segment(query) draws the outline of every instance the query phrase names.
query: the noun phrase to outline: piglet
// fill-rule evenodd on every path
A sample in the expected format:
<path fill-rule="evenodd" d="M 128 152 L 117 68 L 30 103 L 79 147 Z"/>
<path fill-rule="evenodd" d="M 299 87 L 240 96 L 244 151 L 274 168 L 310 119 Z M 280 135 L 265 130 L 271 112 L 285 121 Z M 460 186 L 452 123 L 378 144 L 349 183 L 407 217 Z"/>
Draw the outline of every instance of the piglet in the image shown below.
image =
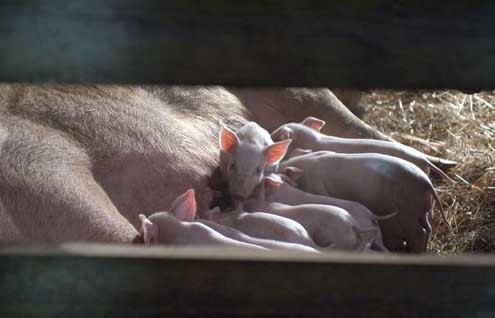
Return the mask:
<path fill-rule="evenodd" d="M 241 211 L 221 212 L 217 208 L 206 212 L 206 218 L 221 225 L 236 229 L 252 237 L 291 243 L 303 245 L 311 249 L 314 253 L 318 247 L 313 241 L 304 227 L 300 224 L 290 219 L 272 214 L 260 212 L 249 213 Z"/>
<path fill-rule="evenodd" d="M 413 252 L 425 252 L 431 232 L 428 216 L 432 211 L 434 206 L 434 201 L 438 202 L 444 221 L 447 223 L 440 201 L 428 176 L 414 164 L 396 157 L 379 154 L 343 154 L 326 151 L 318 151 L 289 159 L 281 164 L 280 170 L 293 175 L 290 177 L 297 180 L 299 189 L 313 194 L 330 196 L 358 202 L 362 204 L 379 215 L 383 215 L 398 212 L 397 217 L 380 222 L 385 246 L 392 250 L 401 250 L 404 240 L 409 250 Z M 299 168 L 296 170 L 286 169 L 289 167 Z"/>
<path fill-rule="evenodd" d="M 269 250 L 260 246 L 253 244 L 238 241 L 227 237 L 207 226 L 198 222 L 194 222 L 196 211 L 196 204 L 194 190 L 190 189 L 176 199 L 173 203 L 169 212 L 157 212 L 148 217 L 143 214 L 138 215 L 141 221 L 141 229 L 145 245 L 156 244 L 181 245 L 223 245 L 247 248 L 261 250 Z"/>
<path fill-rule="evenodd" d="M 377 153 L 384 154 L 400 158 L 415 164 L 428 174 L 430 169 L 450 181 L 453 182 L 443 171 L 431 163 L 423 153 L 411 147 L 394 142 L 370 139 L 358 139 L 340 138 L 323 134 L 319 132 L 325 124 L 325 121 L 312 117 L 308 117 L 300 123 L 291 123 L 283 125 L 274 131 L 271 136 L 274 141 L 279 141 L 287 139 L 292 139 L 290 154 L 295 148 L 310 149 L 313 151 L 321 151 L 323 150 L 341 153 Z"/>
<path fill-rule="evenodd" d="M 263 195 L 264 191 L 264 187 L 262 186 L 256 198 L 248 200 L 245 205 L 246 211 L 263 211 L 293 220 L 300 224 L 306 229 L 313 240 L 320 248 L 327 249 L 354 250 L 358 251 L 369 250 L 371 245 L 376 239 L 380 230 L 375 226 L 368 228 L 361 228 L 355 218 L 344 209 L 333 206 L 318 204 L 304 204 L 293 206 L 276 202 L 268 202 Z"/>
<path fill-rule="evenodd" d="M 264 175 L 275 170 L 278 163 L 285 155 L 291 140 L 286 140 L 274 143 L 271 140 L 268 132 L 252 121 L 241 128 L 237 133 L 222 125 L 219 138 L 220 152 L 220 171 L 228 186 L 229 193 L 234 201 L 234 207 L 238 210 L 242 209 L 242 204 L 253 192 L 257 185 L 259 185 Z"/>
<path fill-rule="evenodd" d="M 236 229 L 226 226 L 220 224 L 210 220 L 203 219 L 199 219 L 196 221 L 204 224 L 225 236 L 235 240 L 260 246 L 270 249 L 277 250 L 295 251 L 302 252 L 310 252 L 312 253 L 319 252 L 314 249 L 310 247 L 304 245 L 285 242 L 269 239 L 265 239 L 253 237 L 246 234 Z M 217 207 L 212 210 L 205 213 L 211 215 L 213 214 L 220 213 L 220 209 Z"/>
<path fill-rule="evenodd" d="M 265 177 L 265 199 L 270 202 L 277 202 L 289 205 L 318 204 L 334 206 L 346 210 L 349 214 L 353 216 L 361 228 L 377 228 L 375 240 L 373 241 L 372 248 L 383 251 L 388 251 L 383 243 L 381 231 L 380 232 L 378 221 L 388 219 L 397 215 L 397 212 L 389 215 L 381 216 L 376 215 L 363 205 L 357 202 L 339 199 L 328 196 L 317 195 L 305 192 L 297 188 L 297 184 L 285 174 L 272 174 L 269 176 Z M 288 169 L 291 174 L 298 168 L 290 167 Z"/>

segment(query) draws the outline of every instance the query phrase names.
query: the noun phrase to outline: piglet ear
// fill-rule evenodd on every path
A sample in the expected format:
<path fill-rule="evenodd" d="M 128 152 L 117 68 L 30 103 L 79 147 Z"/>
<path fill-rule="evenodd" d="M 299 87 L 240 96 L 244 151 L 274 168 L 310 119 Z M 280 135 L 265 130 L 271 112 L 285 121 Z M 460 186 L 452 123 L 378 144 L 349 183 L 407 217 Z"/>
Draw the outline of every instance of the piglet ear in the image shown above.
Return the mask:
<path fill-rule="evenodd" d="M 190 222 L 194 221 L 196 214 L 197 207 L 196 205 L 195 194 L 194 189 L 190 189 L 176 199 L 171 206 L 170 211 L 173 215 L 181 221 Z"/>
<path fill-rule="evenodd" d="M 291 139 L 287 139 L 273 144 L 268 146 L 265 150 L 265 155 L 267 164 L 272 165 L 273 165 L 279 162 L 286 154 L 289 146 L 292 141 Z"/>
<path fill-rule="evenodd" d="M 304 173 L 304 170 L 301 169 L 296 167 L 287 167 L 282 170 L 283 175 L 284 174 L 288 176 L 292 181 L 296 181 L 302 177 Z"/>
<path fill-rule="evenodd" d="M 204 214 L 207 220 L 213 220 L 217 217 L 220 212 L 221 214 L 220 207 L 217 206 L 205 212 Z"/>
<path fill-rule="evenodd" d="M 143 237 L 144 243 L 145 245 L 149 245 L 156 241 L 158 236 L 158 229 L 157 225 L 153 223 L 143 214 L 139 214 L 139 218 L 141 222 L 141 226 Z"/>
<path fill-rule="evenodd" d="M 309 127 L 315 130 L 316 131 L 320 132 L 320 131 L 325 124 L 325 121 L 319 119 L 315 117 L 310 116 L 310 117 L 305 118 L 301 123 L 304 125 Z"/>
<path fill-rule="evenodd" d="M 265 177 L 264 179 L 265 185 L 265 187 L 270 188 L 277 188 L 284 183 L 283 182 L 282 178 L 279 175 L 275 174 L 270 174 L 270 175 Z"/>
<path fill-rule="evenodd" d="M 231 153 L 239 143 L 239 140 L 235 132 L 234 132 L 225 126 L 222 125 L 220 132 L 219 141 L 220 149 L 225 152 Z"/>
<path fill-rule="evenodd" d="M 280 140 L 283 140 L 292 138 L 293 134 L 293 130 L 291 128 L 287 127 L 282 127 L 280 130 Z"/>

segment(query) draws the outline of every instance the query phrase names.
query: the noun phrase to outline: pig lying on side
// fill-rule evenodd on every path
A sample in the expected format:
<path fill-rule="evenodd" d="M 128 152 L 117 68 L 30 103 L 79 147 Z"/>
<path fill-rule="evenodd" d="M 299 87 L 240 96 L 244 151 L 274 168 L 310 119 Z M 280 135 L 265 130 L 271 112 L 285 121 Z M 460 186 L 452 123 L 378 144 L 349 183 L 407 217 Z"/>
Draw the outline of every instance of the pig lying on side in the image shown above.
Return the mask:
<path fill-rule="evenodd" d="M 276 202 L 269 202 L 265 200 L 264 193 L 264 186 L 262 186 L 256 198 L 248 200 L 245 205 L 246 211 L 263 211 L 293 220 L 302 225 L 308 232 L 314 242 L 321 248 L 348 250 L 355 250 L 359 251 L 368 250 L 379 234 L 379 229 L 375 226 L 368 228 L 361 228 L 355 218 L 343 209 L 333 206 L 317 204 L 305 204 L 293 206 Z M 264 178 L 269 183 L 273 181 L 269 178 Z"/>
<path fill-rule="evenodd" d="M 190 189 L 176 199 L 173 203 L 169 212 L 157 212 L 148 217 L 142 214 L 139 215 L 141 223 L 143 238 L 145 244 L 196 245 L 224 245 L 262 250 L 268 250 L 263 247 L 231 239 L 205 225 L 197 222 L 193 222 L 196 214 L 196 204 L 194 190 Z"/>
<path fill-rule="evenodd" d="M 269 249 L 278 250 L 296 251 L 303 252 L 317 252 L 316 250 L 310 247 L 304 245 L 273 240 L 271 239 L 265 239 L 253 237 L 246 234 L 236 229 L 226 226 L 220 224 L 210 220 L 199 219 L 196 221 L 204 224 L 225 236 L 235 240 L 253 244 L 264 247 Z M 208 214 L 213 214 L 220 213 L 220 209 L 217 207 L 209 212 L 205 212 Z"/>
<path fill-rule="evenodd" d="M 378 221 L 388 219 L 396 215 L 397 213 L 384 216 L 378 216 L 371 212 L 368 208 L 357 202 L 334 198 L 332 197 L 312 194 L 302 191 L 289 183 L 294 182 L 284 174 L 272 175 L 265 178 L 265 197 L 268 202 L 277 202 L 289 205 L 314 204 L 330 205 L 344 209 L 355 218 L 361 228 L 376 228 L 377 230 L 375 239 L 371 248 L 384 251 L 387 250 L 383 243 L 382 235 L 379 226 Z M 288 167 L 289 172 L 298 168 Z"/>
<path fill-rule="evenodd" d="M 308 117 L 300 123 L 291 123 L 283 125 L 274 131 L 271 136 L 274 141 L 279 141 L 287 139 L 292 139 L 290 152 L 294 149 L 298 148 L 309 149 L 313 151 L 320 151 L 324 150 L 342 153 L 377 153 L 384 154 L 400 158 L 413 163 L 419 167 L 425 172 L 428 173 L 430 169 L 437 173 L 448 180 L 454 182 L 444 172 L 430 162 L 423 153 L 411 147 L 395 142 L 381 140 L 365 139 L 357 139 L 341 138 L 325 135 L 319 132 L 325 124 L 325 121 L 312 117 Z"/>
<path fill-rule="evenodd" d="M 236 229 L 252 237 L 286 242 L 303 245 L 308 247 L 308 251 L 311 250 L 315 253 L 318 247 L 313 241 L 308 233 L 302 225 L 290 219 L 267 213 L 259 212 L 251 213 L 236 211 L 221 213 L 219 209 L 214 209 L 206 212 L 206 218 L 224 226 Z"/>
<path fill-rule="evenodd" d="M 403 246 L 403 240 L 407 243 L 408 250 L 415 252 L 422 252 L 426 250 L 431 232 L 428 215 L 434 208 L 434 200 L 438 202 L 444 219 L 446 221 L 439 199 L 427 175 L 415 165 L 407 161 L 394 157 L 378 154 L 342 154 L 325 151 L 319 151 L 289 159 L 281 164 L 280 168 L 285 172 L 287 167 L 298 167 L 301 174 L 290 176 L 298 181 L 298 188 L 314 194 L 332 196 L 361 203 L 379 215 L 383 215 L 398 212 L 398 216 L 380 223 L 385 246 L 392 250 L 400 250 Z"/>
<path fill-rule="evenodd" d="M 234 205 L 239 211 L 241 208 L 241 203 L 247 199 L 252 193 L 256 187 L 261 182 L 265 172 L 275 170 L 274 166 L 285 156 L 290 140 L 286 140 L 276 143 L 271 142 L 269 134 L 263 129 L 256 124 L 251 122 L 244 126 L 236 133 L 224 126 L 221 129 L 219 138 L 220 150 L 220 170 L 224 179 L 228 184 L 228 189 L 230 194 L 234 201 Z"/>

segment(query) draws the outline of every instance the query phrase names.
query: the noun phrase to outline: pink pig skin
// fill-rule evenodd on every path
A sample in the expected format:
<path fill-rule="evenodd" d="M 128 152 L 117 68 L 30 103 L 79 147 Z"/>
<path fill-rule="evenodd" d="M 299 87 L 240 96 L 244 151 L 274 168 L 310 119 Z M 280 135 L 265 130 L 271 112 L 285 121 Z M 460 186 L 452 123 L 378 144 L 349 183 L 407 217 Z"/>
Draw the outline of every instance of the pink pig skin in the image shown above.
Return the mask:
<path fill-rule="evenodd" d="M 299 223 L 306 229 L 313 240 L 320 248 L 333 250 L 336 249 L 361 251 L 368 250 L 372 242 L 376 240 L 377 233 L 379 233 L 379 229 L 374 226 L 368 229 L 361 229 L 355 218 L 353 218 L 346 210 L 336 207 L 327 205 L 315 204 L 305 204 L 293 206 L 276 202 L 269 202 L 264 200 L 264 198 L 258 198 L 247 201 L 245 207 L 247 211 L 263 211 L 283 217 L 291 219 Z"/>
<path fill-rule="evenodd" d="M 273 185 L 273 180 L 269 182 L 265 182 L 265 190 L 266 200 L 270 202 L 277 202 L 289 205 L 314 204 L 318 204 L 334 206 L 345 210 L 355 218 L 361 228 L 377 228 L 377 233 L 376 238 L 373 243 L 374 248 L 379 250 L 386 251 L 387 250 L 383 243 L 381 231 L 379 229 L 378 221 L 395 216 L 395 214 L 388 216 L 377 216 L 367 208 L 361 204 L 357 202 L 334 198 L 329 196 L 316 195 L 314 194 L 305 192 L 295 187 L 290 184 L 291 180 L 286 175 L 278 175 L 281 177 L 278 181 L 276 185 Z"/>
<path fill-rule="evenodd" d="M 318 247 L 311 238 L 308 233 L 302 225 L 290 219 L 267 213 L 261 212 L 250 213 L 239 211 L 235 211 L 222 213 L 217 211 L 216 212 L 208 211 L 207 218 L 219 224 L 236 229 L 252 237 L 259 238 L 304 245 L 313 249 L 317 249 Z"/>
<path fill-rule="evenodd" d="M 270 249 L 277 250 L 282 250 L 304 252 L 319 253 L 316 250 L 308 246 L 297 244 L 267 239 L 256 238 L 243 233 L 236 229 L 219 224 L 213 221 L 200 219 L 197 221 L 211 228 L 225 236 L 235 240 L 260 246 Z"/>
<path fill-rule="evenodd" d="M 276 143 L 272 142 L 268 132 L 253 122 L 250 122 L 245 125 L 235 132 L 222 125 L 219 136 L 220 156 L 220 171 L 228 186 L 228 190 L 234 201 L 234 207 L 238 210 L 242 210 L 242 202 L 246 200 L 253 192 L 256 187 L 260 184 L 265 173 L 269 173 L 275 170 L 278 163 L 285 155 L 291 140 L 286 140 Z"/>
<path fill-rule="evenodd" d="M 379 215 L 385 215 L 398 212 L 398 216 L 380 223 L 385 246 L 391 250 L 399 250 L 403 248 L 403 242 L 406 242 L 408 250 L 414 252 L 425 252 L 431 232 L 428 216 L 434 208 L 434 201 L 438 201 L 445 223 L 446 220 L 437 195 L 431 182 L 426 174 L 414 164 L 399 158 L 380 154 L 343 154 L 326 151 L 319 151 L 292 158 L 282 163 L 280 168 L 283 172 L 289 167 L 295 167 L 300 169 L 304 172 L 297 181 L 299 189 L 315 194 L 335 197 L 358 202 L 362 204 Z"/>
<path fill-rule="evenodd" d="M 141 227 L 145 244 L 196 245 L 223 245 L 246 248 L 261 250 L 268 250 L 260 246 L 235 240 L 227 237 L 207 226 L 194 220 L 196 213 L 196 203 L 194 197 L 194 190 L 190 189 L 176 199 L 172 205 L 169 212 L 157 212 L 148 217 L 142 214 L 139 217 L 142 223 Z"/>
<path fill-rule="evenodd" d="M 310 149 L 313 151 L 321 151 L 323 150 L 341 153 L 378 153 L 392 156 L 400 158 L 410 162 L 416 165 L 426 173 L 428 173 L 430 169 L 450 181 L 453 182 L 444 172 L 434 165 L 427 159 L 426 155 L 415 149 L 397 142 L 369 139 L 360 139 L 342 138 L 326 135 L 319 132 L 326 123 L 322 120 L 312 117 L 308 117 L 300 123 L 291 123 L 283 125 L 274 131 L 271 135 L 274 141 L 279 141 L 290 138 L 292 142 L 290 146 L 289 153 L 295 148 Z"/>

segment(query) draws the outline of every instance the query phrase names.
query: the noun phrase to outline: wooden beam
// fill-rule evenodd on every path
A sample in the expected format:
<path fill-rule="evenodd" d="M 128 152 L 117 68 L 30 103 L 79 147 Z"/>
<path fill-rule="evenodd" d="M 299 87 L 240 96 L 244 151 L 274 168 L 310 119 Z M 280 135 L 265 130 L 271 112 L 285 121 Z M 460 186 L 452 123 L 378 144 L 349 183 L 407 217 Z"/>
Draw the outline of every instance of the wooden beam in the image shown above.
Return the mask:
<path fill-rule="evenodd" d="M 295 0 L 277 1 L 252 0 L 248 1 L 214 0 L 195 1 L 173 0 L 149 0 L 145 2 L 128 0 L 87 1 L 53 0 L 12 0 L 0 2 L 0 81 L 15 82 L 67 82 L 198 84 L 353 87 L 360 88 L 432 88 L 495 89 L 495 43 L 493 39 L 495 3 L 491 1 L 434 2 L 394 1 L 330 1 L 324 0 L 302 1 Z"/>
<path fill-rule="evenodd" d="M 450 257 L 347 254 L 343 253 L 315 256 L 277 252 L 265 253 L 228 249 L 145 248 L 132 246 L 64 245 L 57 248 L 5 248 L 0 251 L 0 317 L 102 316 L 123 317 L 165 316 L 184 317 L 290 316 L 353 317 L 396 317 L 419 316 L 443 317 L 490 316 L 495 310 L 495 256 L 462 256 Z"/>

